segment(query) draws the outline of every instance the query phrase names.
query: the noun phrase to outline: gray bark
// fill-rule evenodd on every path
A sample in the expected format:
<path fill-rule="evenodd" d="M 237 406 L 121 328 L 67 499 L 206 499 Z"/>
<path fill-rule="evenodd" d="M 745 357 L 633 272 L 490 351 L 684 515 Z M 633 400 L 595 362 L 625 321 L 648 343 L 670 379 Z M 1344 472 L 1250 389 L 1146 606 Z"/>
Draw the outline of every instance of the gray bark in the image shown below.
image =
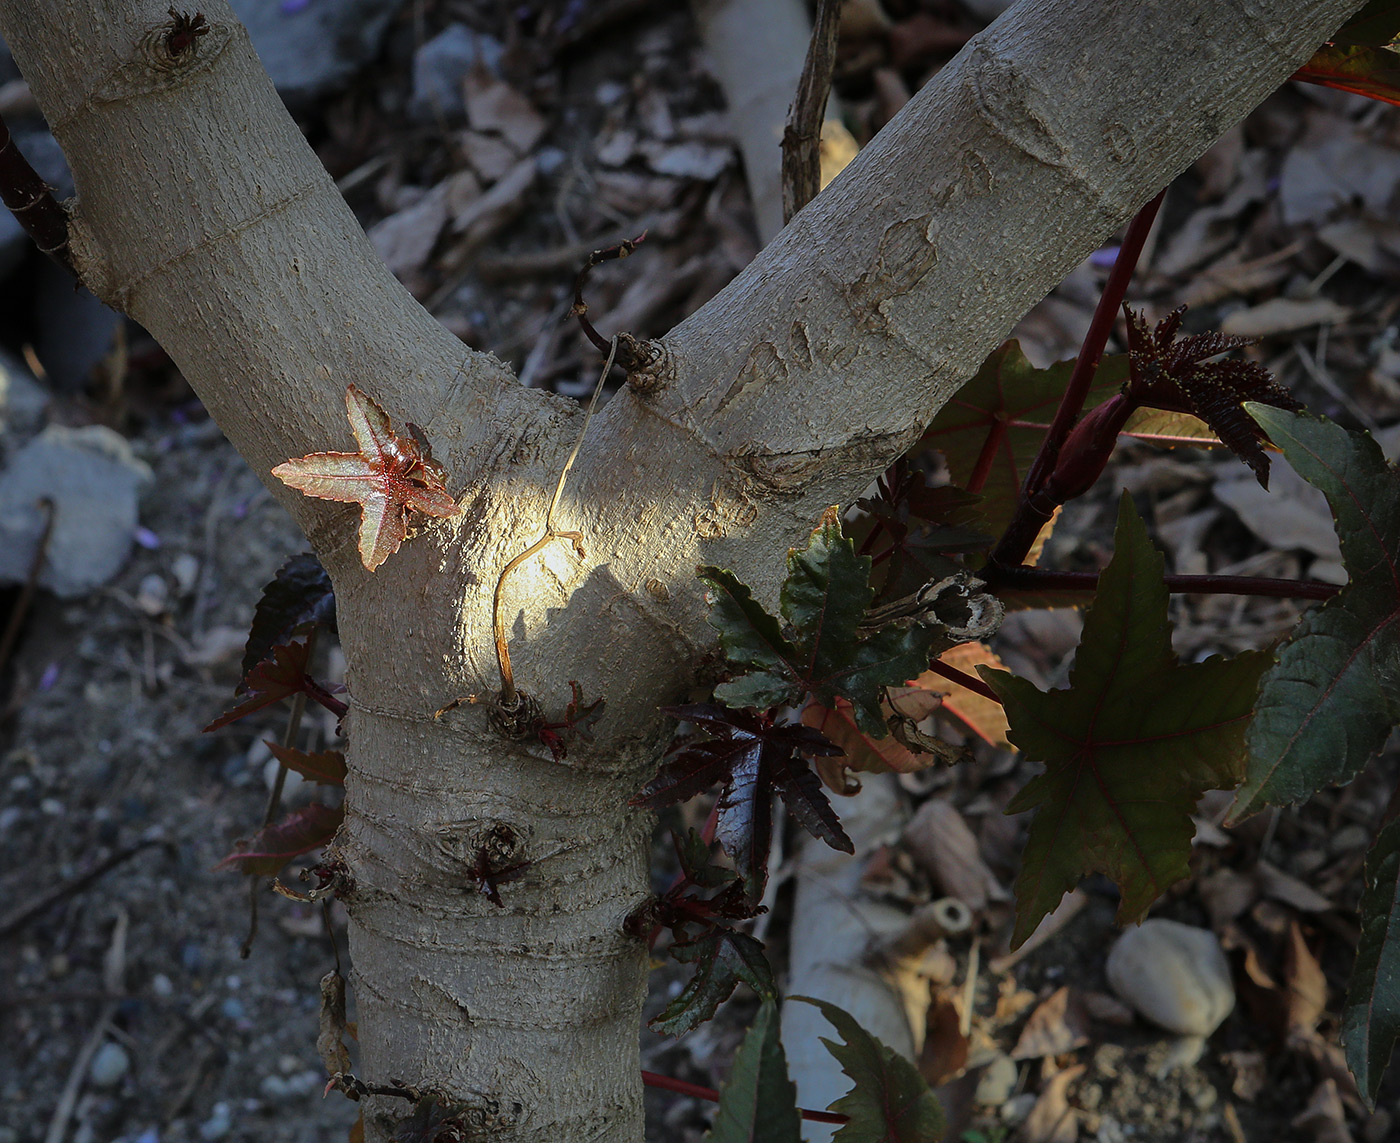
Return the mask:
<path fill-rule="evenodd" d="M 646 951 L 619 928 L 646 893 L 647 820 L 624 805 L 653 762 L 664 728 L 655 707 L 677 697 L 709 637 L 692 571 L 698 561 L 728 565 L 771 597 L 783 553 L 829 503 L 848 501 L 897 454 L 1020 315 L 1130 214 L 1291 73 L 1359 0 L 1029 0 L 970 44 L 729 288 L 662 341 L 656 392 L 623 391 L 595 422 L 559 511 L 559 524 L 585 532 L 586 559 L 556 543 L 513 576 L 505 601 L 518 682 L 557 718 L 573 678 L 609 704 L 595 743 L 556 765 L 538 743 L 503 741 L 476 705 L 434 722 L 432 712 L 454 697 L 496 689 L 489 599 L 501 566 L 540 534 L 544 507 L 581 418 L 570 403 L 520 387 L 497 360 L 462 348 L 388 275 L 281 105 L 224 0 L 200 4 L 214 29 L 189 65 L 161 53 L 167 0 L 0 0 L 0 27 L 75 170 L 74 249 L 86 284 L 147 327 L 177 362 L 228 436 L 302 524 L 335 579 L 349 669 L 351 754 L 345 851 L 357 886 L 349 901 L 364 1077 L 438 1087 L 473 1105 L 485 1137 L 505 1141 L 636 1143 L 642 1135 L 636 1028 L 645 979 Z M 396 421 L 423 424 L 467 509 L 457 520 L 434 522 L 371 576 L 354 554 L 356 511 L 302 498 L 266 475 L 274 463 L 309 452 L 349 447 L 342 395 L 351 380 L 374 396 Z M 477 845 L 509 836 L 530 868 L 495 910 L 466 873 Z M 370 1139 L 385 1139 L 384 1115 L 402 1108 L 371 1101 Z"/>

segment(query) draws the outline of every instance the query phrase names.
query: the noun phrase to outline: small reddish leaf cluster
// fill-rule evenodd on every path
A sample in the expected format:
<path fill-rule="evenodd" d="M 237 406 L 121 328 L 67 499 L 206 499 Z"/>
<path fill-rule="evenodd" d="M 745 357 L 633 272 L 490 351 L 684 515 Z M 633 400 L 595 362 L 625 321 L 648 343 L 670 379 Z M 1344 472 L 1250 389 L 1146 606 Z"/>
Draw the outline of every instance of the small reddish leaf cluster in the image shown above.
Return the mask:
<path fill-rule="evenodd" d="M 293 858 L 329 843 L 343 822 L 343 806 L 332 807 L 319 803 L 311 803 L 294 811 L 281 821 L 266 826 L 249 839 L 238 843 L 234 851 L 224 858 L 215 868 L 232 867 L 245 874 L 274 875 Z"/>
<path fill-rule="evenodd" d="M 250 696 L 209 724 L 204 731 L 214 731 L 296 694 L 303 694 L 343 719 L 349 708 L 308 673 L 311 633 L 334 622 L 334 598 L 328 578 L 314 556 L 304 555 L 287 562 L 265 589 L 257 608 L 244 657 L 244 674 L 235 692 Z M 343 807 L 314 803 L 297 809 L 279 821 L 268 823 L 251 838 L 240 842 L 220 864 L 250 874 L 275 875 L 290 859 L 330 843 L 343 819 Z M 268 748 L 283 766 L 315 784 L 344 787 L 346 772 L 345 756 L 338 750 L 311 752 L 269 741 Z M 303 634 L 309 638 L 283 643 L 277 640 Z"/>
<path fill-rule="evenodd" d="M 297 693 L 302 693 L 342 718 L 348 711 L 348 707 L 332 695 L 306 672 L 309 647 L 305 641 L 272 648 L 271 657 L 255 665 L 242 680 L 238 691 L 249 693 L 250 697 L 206 726 L 205 732 L 213 731 Z"/>
<path fill-rule="evenodd" d="M 591 728 L 603 714 L 606 700 L 600 698 L 589 704 L 584 705 L 581 687 L 576 681 L 570 680 L 571 698 L 566 706 L 563 720 L 556 722 L 546 721 L 542 719 L 535 724 L 534 731 L 539 740 L 549 748 L 555 761 L 562 761 L 566 758 L 568 741 L 576 737 L 586 742 L 592 740 Z"/>
<path fill-rule="evenodd" d="M 682 875 L 662 898 L 652 901 L 630 917 L 625 929 L 638 938 L 667 927 L 676 936 L 669 953 L 678 961 L 696 964 L 696 972 L 681 993 L 649 1023 L 658 1032 L 679 1035 L 710 1019 L 739 983 L 746 983 L 762 997 L 777 998 L 776 982 L 759 940 L 724 923 L 745 920 L 764 910 L 750 901 L 734 871 L 711 862 L 710 845 L 693 829 L 686 836 L 673 835 Z M 695 891 L 719 890 L 711 896 L 704 897 Z"/>
<path fill-rule="evenodd" d="M 409 439 L 397 436 L 385 411 L 370 397 L 350 383 L 346 391 L 347 414 L 359 451 L 354 453 L 316 453 L 286 461 L 271 470 L 280 480 L 310 496 L 362 506 L 358 543 L 361 562 L 371 572 L 399 548 L 407 535 L 410 514 L 415 511 L 431 517 L 448 518 L 458 514 L 459 507 L 446 489 L 446 471 L 433 458 L 429 444 L 417 426 L 409 424 Z"/>
<path fill-rule="evenodd" d="M 842 828 L 818 779 L 802 755 L 835 756 L 844 752 L 819 732 L 806 726 L 776 724 L 771 714 L 736 710 L 713 703 L 663 708 L 664 712 L 705 729 L 711 738 L 686 742 L 672 752 L 659 773 L 631 802 L 656 808 L 672 805 L 721 784 L 716 834 L 743 877 L 748 900 L 755 904 L 761 897 L 766 880 L 774 794 L 781 796 L 796 820 L 810 833 L 838 850 L 853 852 L 853 844 Z"/>
<path fill-rule="evenodd" d="M 1131 376 L 1128 391 L 1134 405 L 1191 413 L 1203 420 L 1230 449 L 1254 471 L 1261 485 L 1267 488 L 1270 461 L 1260 444 L 1264 434 L 1256 422 L 1242 409 L 1247 400 L 1291 411 L 1301 407 L 1291 393 L 1277 382 L 1263 365 L 1244 360 L 1210 361 L 1224 352 L 1253 344 L 1253 339 L 1226 335 L 1216 332 L 1178 337 L 1186 307 L 1179 307 L 1150 330 L 1145 319 L 1125 305 Z"/>

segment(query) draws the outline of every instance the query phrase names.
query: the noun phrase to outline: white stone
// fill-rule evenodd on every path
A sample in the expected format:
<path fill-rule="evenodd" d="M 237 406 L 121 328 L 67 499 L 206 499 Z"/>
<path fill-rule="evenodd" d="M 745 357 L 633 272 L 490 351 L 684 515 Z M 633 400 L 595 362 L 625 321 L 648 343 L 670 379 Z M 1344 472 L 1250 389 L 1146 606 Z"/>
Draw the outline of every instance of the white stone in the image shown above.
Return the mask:
<path fill-rule="evenodd" d="M 1226 956 L 1213 932 L 1164 919 L 1152 919 L 1122 933 L 1109 954 L 1106 969 L 1108 981 L 1114 992 L 1146 1019 L 1182 1036 L 1209 1036 L 1233 1009 L 1235 998 Z"/>

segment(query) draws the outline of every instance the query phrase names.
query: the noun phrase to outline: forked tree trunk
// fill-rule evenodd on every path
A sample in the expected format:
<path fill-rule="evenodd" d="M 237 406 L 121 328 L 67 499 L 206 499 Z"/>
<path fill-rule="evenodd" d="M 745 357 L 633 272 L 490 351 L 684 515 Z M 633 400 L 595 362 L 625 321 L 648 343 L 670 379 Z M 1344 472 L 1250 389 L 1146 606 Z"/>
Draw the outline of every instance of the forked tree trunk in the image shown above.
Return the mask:
<path fill-rule="evenodd" d="M 595 742 L 556 765 L 540 744 L 504 740 L 479 705 L 432 718 L 452 698 L 496 691 L 489 599 L 502 565 L 539 535 L 546 500 L 581 421 L 573 403 L 521 387 L 494 358 L 464 350 L 387 274 L 281 104 L 224 0 L 201 0 L 212 29 L 191 56 L 172 56 L 164 41 L 169 0 L 0 0 L 0 26 L 75 171 L 74 250 L 86 285 L 143 324 L 172 355 L 230 439 L 302 525 L 335 579 L 352 703 L 347 856 L 356 886 L 349 900 L 363 1078 L 439 1088 L 473 1108 L 484 1138 L 502 1141 L 638 1143 L 642 1136 L 637 1028 L 647 957 L 621 923 L 646 894 L 648 820 L 625 806 L 653 762 L 664 729 L 656 704 L 676 699 L 709 635 L 692 570 L 698 561 L 728 565 L 771 598 L 783 553 L 831 502 L 847 501 L 896 455 L 1023 313 L 1132 212 L 1290 74 L 1359 0 L 1029 0 L 971 43 L 730 287 L 666 338 L 649 389 L 620 392 L 594 424 L 560 508 L 559 525 L 584 531 L 586 558 L 557 543 L 519 570 L 505 592 L 517 681 L 557 718 L 574 680 L 608 705 Z M 371 576 L 355 558 L 354 511 L 303 498 L 266 475 L 284 458 L 350 446 L 342 395 L 351 380 L 375 397 L 396 421 L 423 424 L 466 509 L 458 520 L 434 523 Z M 476 890 L 469 867 L 483 843 L 532 864 L 496 909 Z M 370 1139 L 384 1139 L 390 1106 L 379 1100 L 369 1117 Z"/>

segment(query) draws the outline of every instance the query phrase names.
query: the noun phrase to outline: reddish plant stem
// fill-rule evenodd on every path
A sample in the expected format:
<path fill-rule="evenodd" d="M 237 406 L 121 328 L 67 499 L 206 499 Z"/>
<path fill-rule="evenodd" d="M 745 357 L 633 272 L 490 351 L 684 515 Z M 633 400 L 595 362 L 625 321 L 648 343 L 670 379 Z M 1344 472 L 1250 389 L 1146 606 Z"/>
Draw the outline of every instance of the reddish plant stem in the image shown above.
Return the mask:
<path fill-rule="evenodd" d="M 676 1093 L 717 1103 L 719 1099 L 719 1093 L 713 1089 L 679 1080 L 652 1072 L 643 1070 L 642 1077 L 645 1085 L 671 1091 Z M 849 1121 L 847 1116 L 835 1113 L 798 1109 L 802 1118 L 811 1121 L 833 1124 L 844 1124 Z"/>
<path fill-rule="evenodd" d="M 719 808 L 719 800 L 717 797 L 700 835 L 707 844 L 713 843 L 716 830 Z M 668 890 L 668 896 L 673 893 L 678 893 L 685 885 L 688 879 L 686 873 L 682 871 L 676 875 Z M 653 950 L 664 926 L 658 924 L 653 926 L 648 935 L 648 949 Z"/>
<path fill-rule="evenodd" d="M 1010 566 L 1021 565 L 1053 508 L 1035 495 L 1043 489 L 1055 469 L 1063 446 L 1082 410 L 1132 275 L 1165 193 L 1165 188 L 1139 211 L 1129 226 L 1083 342 L 1067 387 L 1038 453 L 1027 474 L 1016 515 L 991 556 L 992 562 Z"/>
<path fill-rule="evenodd" d="M 0 117 L 0 198 L 43 253 L 51 257 L 76 277 L 77 273 L 72 261 L 69 247 L 68 216 L 62 205 L 53 197 L 52 190 L 19 151 L 4 120 Z"/>
<path fill-rule="evenodd" d="M 1165 581 L 1169 591 L 1179 594 L 1232 594 L 1245 596 L 1326 600 L 1338 593 L 1339 586 L 1318 581 L 1307 581 L 1261 577 L 1218 575 L 1167 575 Z M 989 565 L 978 574 L 994 589 L 1037 591 L 1095 591 L 1100 577 L 1096 573 L 1055 571 L 1023 566 Z"/>
<path fill-rule="evenodd" d="M 991 426 L 965 487 L 966 491 L 976 494 L 981 492 L 989 476 L 997 452 L 1005 440 L 1010 426 L 1006 420 L 998 418 Z"/>
<path fill-rule="evenodd" d="M 930 671 L 1000 705 L 1002 701 L 995 691 L 981 679 L 960 670 L 935 658 L 929 665 Z"/>

